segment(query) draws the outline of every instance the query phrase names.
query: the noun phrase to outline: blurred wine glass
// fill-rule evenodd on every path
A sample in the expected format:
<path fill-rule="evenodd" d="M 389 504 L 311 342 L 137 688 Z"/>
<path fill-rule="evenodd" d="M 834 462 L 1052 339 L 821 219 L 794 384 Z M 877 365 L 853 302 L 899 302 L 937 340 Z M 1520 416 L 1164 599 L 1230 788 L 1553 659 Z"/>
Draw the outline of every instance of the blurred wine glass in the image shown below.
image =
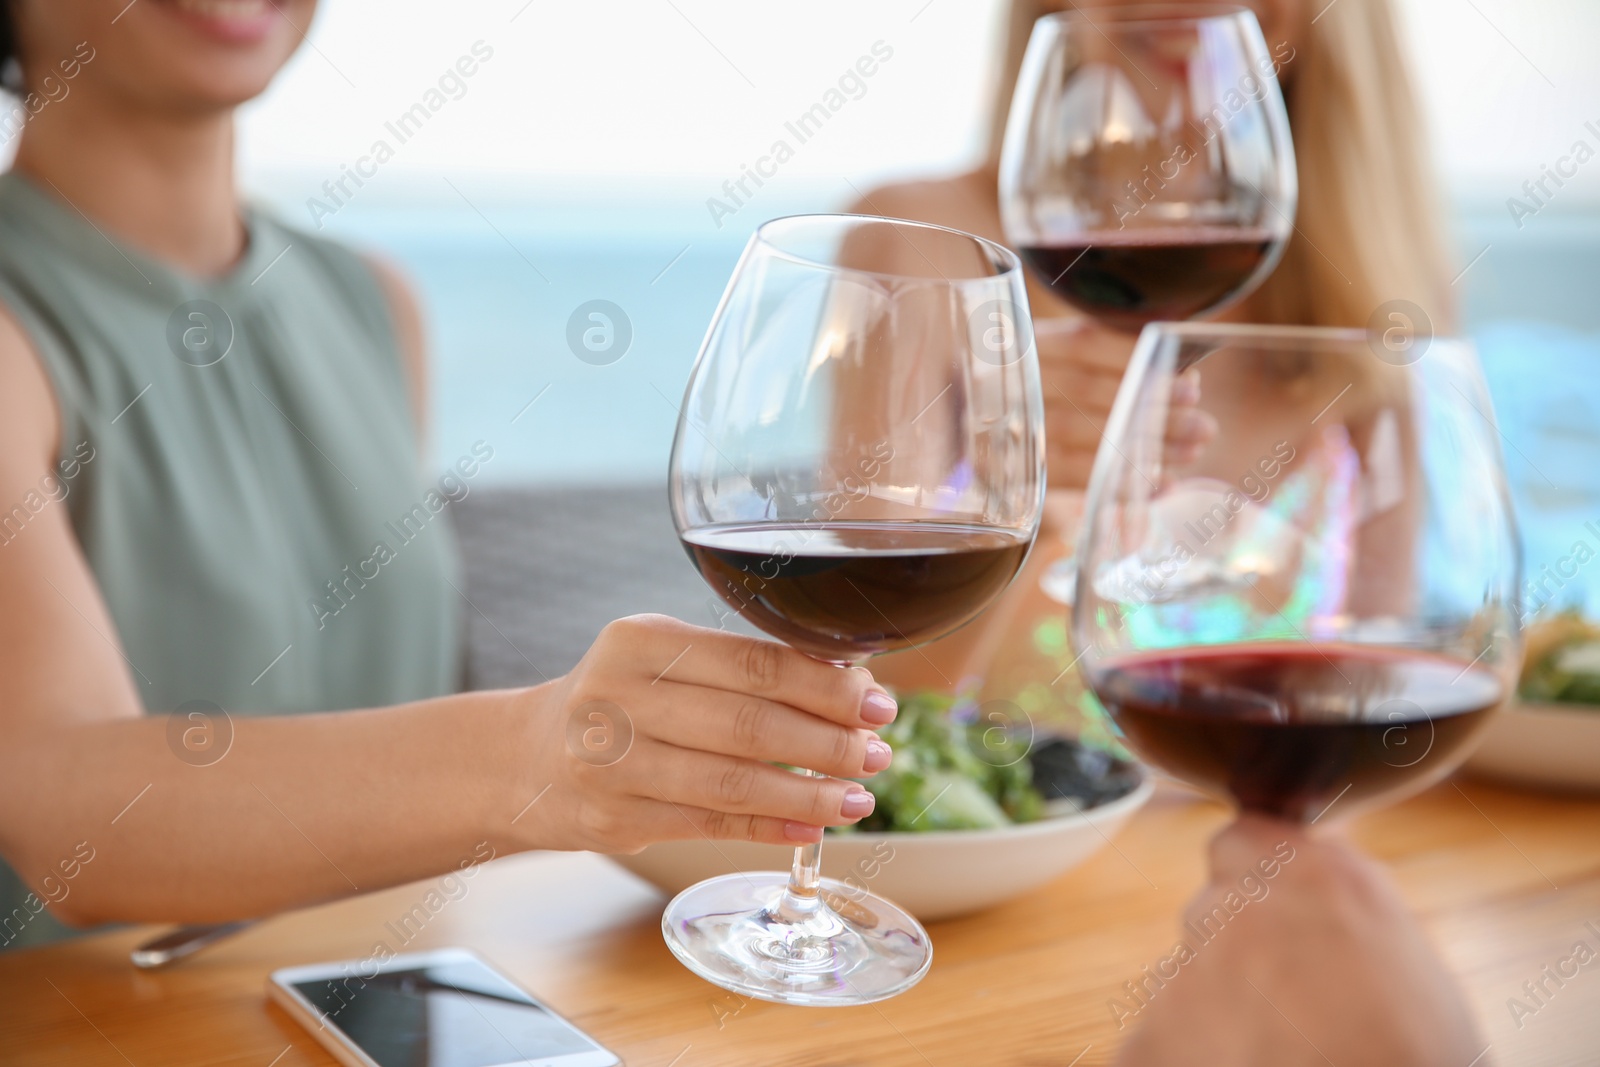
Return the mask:
<path fill-rule="evenodd" d="M 1298 180 L 1286 113 L 1276 76 L 1278 59 L 1268 48 L 1254 14 L 1245 8 L 1184 6 L 1081 9 L 1042 18 L 1034 26 L 1020 73 L 1005 134 L 1000 170 L 1000 204 L 1005 234 L 1037 277 L 1064 300 L 1111 327 L 1133 333 L 1150 321 L 1191 319 L 1214 313 L 1253 290 L 1275 266 L 1293 226 Z"/>

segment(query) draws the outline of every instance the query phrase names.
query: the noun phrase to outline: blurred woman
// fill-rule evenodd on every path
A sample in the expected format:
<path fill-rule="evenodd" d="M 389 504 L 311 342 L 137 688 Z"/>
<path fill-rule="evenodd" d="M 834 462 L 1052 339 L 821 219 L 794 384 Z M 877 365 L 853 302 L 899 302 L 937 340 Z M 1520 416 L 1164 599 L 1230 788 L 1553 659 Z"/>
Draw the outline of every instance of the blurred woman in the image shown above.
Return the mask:
<path fill-rule="evenodd" d="M 316 0 L 10 0 L 0 4 L 0 68 L 27 105 L 14 170 L 0 178 L 0 654 L 0 850 L 22 881 L 0 864 L 0 945 L 44 940 L 64 921 L 231 920 L 406 881 L 510 851 L 537 848 L 630 851 L 656 839 L 701 836 L 799 843 L 870 812 L 872 797 L 851 781 L 806 779 L 768 765 L 776 760 L 858 778 L 886 767 L 890 752 L 871 730 L 893 719 L 895 704 L 865 671 L 831 669 L 783 647 L 648 616 L 611 624 L 572 673 L 531 689 L 459 695 L 461 602 L 447 507 L 493 450 L 485 441 L 434 485 L 419 473 L 426 370 L 417 304 L 394 272 L 242 204 L 234 181 L 234 109 L 263 91 L 302 40 Z"/>

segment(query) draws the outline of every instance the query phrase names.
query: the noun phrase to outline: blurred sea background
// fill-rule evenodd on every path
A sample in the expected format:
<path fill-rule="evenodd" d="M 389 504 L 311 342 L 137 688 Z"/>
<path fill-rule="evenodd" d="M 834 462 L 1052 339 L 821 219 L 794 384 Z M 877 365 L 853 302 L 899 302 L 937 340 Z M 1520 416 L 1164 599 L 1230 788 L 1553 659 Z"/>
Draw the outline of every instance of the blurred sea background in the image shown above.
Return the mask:
<path fill-rule="evenodd" d="M 308 42 L 265 98 L 247 107 L 240 128 L 245 184 L 291 223 L 345 239 L 400 264 L 424 297 L 434 355 L 432 456 L 441 469 L 482 439 L 496 450 L 482 477 L 501 483 L 580 487 L 661 483 L 685 377 L 747 235 L 767 217 L 842 208 L 881 182 L 968 168 L 982 155 L 1002 6 L 997 0 L 833 0 L 767 6 L 721 0 L 631 0 L 603 5 L 507 0 L 436 6 L 416 0 L 325 0 Z M 1582 142 L 1600 153 L 1600 68 L 1588 53 L 1600 35 L 1600 6 L 1590 1 L 1400 0 L 1463 272 L 1456 285 L 1492 386 L 1532 575 L 1570 554 L 1577 540 L 1600 549 L 1600 158 L 1587 160 L 1530 214 L 1515 220 L 1509 204 Z M 569 319 L 591 299 L 620 306 L 633 334 L 622 358 L 602 366 L 578 359 L 568 343 Z M 816 103 L 876 44 L 893 52 L 812 138 L 799 145 L 784 125 Z M 706 204 L 783 137 L 796 152 L 731 214 L 717 218 Z M 382 139 L 395 150 L 331 215 L 328 188 Z M 1600 562 L 1563 581 L 1561 597 L 1600 612 Z M 434 89 L 447 101 L 401 145 L 388 126 Z M 463 57 L 487 51 L 470 76 L 446 78 Z"/>

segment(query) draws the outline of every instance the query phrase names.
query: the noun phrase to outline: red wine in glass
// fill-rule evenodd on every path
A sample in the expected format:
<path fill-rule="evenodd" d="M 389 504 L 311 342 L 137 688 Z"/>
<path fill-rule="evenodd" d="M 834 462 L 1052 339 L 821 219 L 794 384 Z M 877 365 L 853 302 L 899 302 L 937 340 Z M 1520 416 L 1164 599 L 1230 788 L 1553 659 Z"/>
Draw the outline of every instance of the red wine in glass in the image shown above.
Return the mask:
<path fill-rule="evenodd" d="M 1373 646 L 1263 642 L 1136 653 L 1099 662 L 1088 671 L 1088 682 L 1134 749 L 1154 764 L 1191 783 L 1231 797 L 1245 809 L 1301 821 L 1313 818 L 1338 799 L 1350 804 L 1394 792 L 1455 765 L 1455 757 L 1506 695 L 1500 679 L 1491 671 L 1433 654 Z"/>
<path fill-rule="evenodd" d="M 681 535 L 683 545 L 708 584 L 751 623 L 796 648 L 822 659 L 840 662 L 914 645 L 947 633 L 976 616 L 1008 585 L 1021 565 L 1032 540 L 1027 531 L 962 524 L 926 521 L 901 523 L 863 522 L 728 524 L 691 529 Z"/>
<path fill-rule="evenodd" d="M 1251 281 L 1279 238 L 1265 230 L 1220 228 L 1192 229 L 1149 228 L 1083 234 L 1058 243 L 1023 244 L 1018 250 L 1024 262 L 1062 299 L 1112 328 L 1135 333 L 1150 321 L 1177 321 L 1193 318 L 1230 302 Z"/>

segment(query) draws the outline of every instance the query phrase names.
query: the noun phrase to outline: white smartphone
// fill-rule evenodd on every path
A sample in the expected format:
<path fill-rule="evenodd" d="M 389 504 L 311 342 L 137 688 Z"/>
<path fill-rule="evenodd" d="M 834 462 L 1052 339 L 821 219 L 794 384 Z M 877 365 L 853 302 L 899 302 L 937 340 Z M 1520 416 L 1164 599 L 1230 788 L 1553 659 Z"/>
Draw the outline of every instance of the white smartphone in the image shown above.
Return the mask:
<path fill-rule="evenodd" d="M 352 1067 L 620 1067 L 623 1061 L 469 950 L 454 948 L 392 956 L 384 960 L 357 960 L 289 967 L 270 974 L 268 994 L 308 1029 L 342 1063 Z"/>

